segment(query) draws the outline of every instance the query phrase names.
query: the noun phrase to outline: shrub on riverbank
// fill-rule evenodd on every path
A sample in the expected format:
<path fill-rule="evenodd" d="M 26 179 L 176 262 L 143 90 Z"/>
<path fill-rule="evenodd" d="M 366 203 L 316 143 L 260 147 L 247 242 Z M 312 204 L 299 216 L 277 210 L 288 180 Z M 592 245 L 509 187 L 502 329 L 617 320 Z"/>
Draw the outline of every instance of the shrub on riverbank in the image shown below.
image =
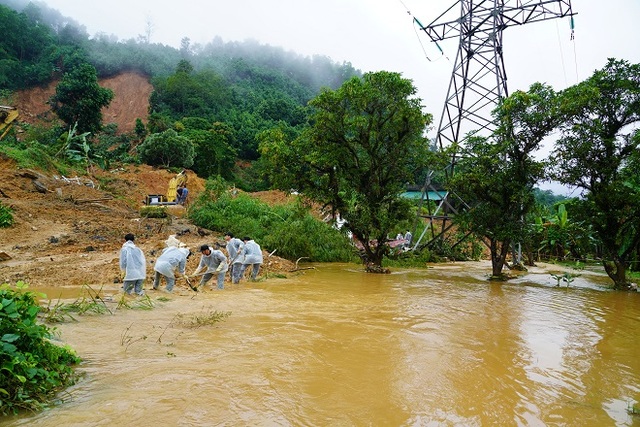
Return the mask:
<path fill-rule="evenodd" d="M 349 262 L 358 260 L 355 249 L 344 233 L 312 216 L 308 208 L 299 203 L 271 206 L 244 194 L 233 195 L 228 192 L 210 188 L 220 183 L 208 181 L 206 194 L 189 209 L 189 218 L 198 226 L 222 232 L 230 231 L 240 238 L 248 236 L 255 240 L 266 250 L 270 252 L 276 250 L 278 256 L 292 260 L 305 257 L 307 261 L 318 262 Z"/>
<path fill-rule="evenodd" d="M 75 382 L 75 377 L 72 365 L 77 364 L 80 360 L 71 349 L 53 344 L 50 340 L 53 336 L 53 330 L 37 322 L 37 316 L 40 310 L 35 293 L 23 290 L 19 282 L 17 288 L 12 288 L 5 284 L 0 287 L 0 414 L 5 415 L 23 410 L 39 410 L 55 392 Z"/>

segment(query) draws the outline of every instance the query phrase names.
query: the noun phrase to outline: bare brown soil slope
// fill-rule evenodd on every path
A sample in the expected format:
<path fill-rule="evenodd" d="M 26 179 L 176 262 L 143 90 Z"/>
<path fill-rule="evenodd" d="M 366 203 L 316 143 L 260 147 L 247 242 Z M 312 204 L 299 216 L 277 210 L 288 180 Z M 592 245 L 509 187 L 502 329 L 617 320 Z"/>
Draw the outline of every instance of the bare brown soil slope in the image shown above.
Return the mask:
<path fill-rule="evenodd" d="M 114 97 L 109 107 L 103 110 L 103 124 L 114 123 L 118 125 L 118 132 L 123 133 L 133 132 L 137 117 L 146 122 L 149 104 L 149 97 L 153 88 L 146 77 L 137 73 L 124 73 L 113 77 L 100 80 L 99 84 L 114 91 Z M 20 112 L 19 120 L 30 124 L 55 121 L 57 117 L 51 111 L 47 102 L 54 93 L 58 81 L 54 81 L 45 87 L 38 87 L 18 92 L 15 97 L 15 106 Z"/>
<path fill-rule="evenodd" d="M 137 236 L 137 243 L 146 252 L 148 261 L 153 261 L 169 235 L 175 234 L 193 250 L 203 244 L 222 240 L 221 232 L 199 229 L 185 218 L 185 208 L 173 205 L 168 219 L 148 219 L 139 217 L 139 209 L 148 194 L 164 194 L 174 173 L 144 165 L 123 167 L 108 171 L 93 169 L 85 176 L 78 178 L 57 176 L 52 172 L 19 169 L 13 161 L 0 155 L 0 203 L 13 209 L 14 225 L 8 228 L 0 228 L 0 283 L 15 283 L 21 280 L 37 287 L 78 286 L 84 285 L 118 287 L 113 281 L 119 277 L 118 256 L 124 234 L 131 232 Z M 101 85 L 112 88 L 116 95 L 105 115 L 105 122 L 117 122 L 120 131 L 133 129 L 136 118 L 146 118 L 151 85 L 141 75 L 129 73 L 101 81 Z M 38 88 L 18 93 L 16 106 L 21 112 L 20 120 L 32 123 L 42 120 L 53 120 L 46 102 L 56 88 L 53 84 L 46 88 Z M 204 181 L 188 171 L 189 198 L 193 201 L 204 189 Z M 272 271 L 288 271 L 294 267 L 291 262 L 272 256 L 267 267 Z M 273 202 L 286 199 L 282 194 L 266 193 L 260 197 Z M 190 258 L 188 271 L 194 271 L 199 256 Z M 2 260 L 4 252 L 9 259 Z"/>

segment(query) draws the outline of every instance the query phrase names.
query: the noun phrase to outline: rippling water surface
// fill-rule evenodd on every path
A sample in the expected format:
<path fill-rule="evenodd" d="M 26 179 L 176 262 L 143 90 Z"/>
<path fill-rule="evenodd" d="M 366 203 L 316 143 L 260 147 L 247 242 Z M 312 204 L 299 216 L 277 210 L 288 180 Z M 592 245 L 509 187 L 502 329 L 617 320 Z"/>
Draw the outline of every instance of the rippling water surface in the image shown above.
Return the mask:
<path fill-rule="evenodd" d="M 323 264 L 301 275 L 244 284 L 199 294 L 180 292 L 150 311 L 118 310 L 114 315 L 82 316 L 78 322 L 59 325 L 60 339 L 75 349 L 83 359 L 81 381 L 61 396 L 64 402 L 42 413 L 3 420 L 3 425 L 28 426 L 256 426 L 605 426 L 640 425 L 640 420 L 627 414 L 627 406 L 640 400 L 640 293 L 609 292 L 600 285 L 608 283 L 602 276 L 583 274 L 568 288 L 555 286 L 548 273 L 531 273 L 507 284 L 486 281 L 487 264 L 450 264 L 427 270 L 398 270 L 390 275 L 364 274 L 356 265 Z M 193 329 L 188 325 L 214 311 L 231 312 L 226 321 Z"/>

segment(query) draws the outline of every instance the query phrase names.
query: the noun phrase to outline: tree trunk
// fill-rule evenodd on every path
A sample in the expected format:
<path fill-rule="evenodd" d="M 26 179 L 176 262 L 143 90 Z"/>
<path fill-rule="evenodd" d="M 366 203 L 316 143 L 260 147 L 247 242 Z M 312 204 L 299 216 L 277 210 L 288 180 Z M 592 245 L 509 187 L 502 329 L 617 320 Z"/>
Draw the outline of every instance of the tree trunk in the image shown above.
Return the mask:
<path fill-rule="evenodd" d="M 382 273 L 386 274 L 390 273 L 390 270 L 382 267 L 382 262 L 384 257 L 385 249 L 386 245 L 378 245 L 377 242 L 374 246 L 368 241 L 364 246 L 364 253 L 361 255 L 366 272 L 375 273 Z"/>
<path fill-rule="evenodd" d="M 509 246 L 511 247 L 512 263 L 511 269 L 522 271 L 527 271 L 522 260 L 523 259 L 522 254 L 522 245 L 519 243 L 514 243 Z"/>
<path fill-rule="evenodd" d="M 625 263 L 621 260 L 616 258 L 612 261 L 603 261 L 603 265 L 606 273 L 612 279 L 614 283 L 614 289 L 620 290 L 628 288 L 629 284 L 626 277 L 626 267 Z"/>
<path fill-rule="evenodd" d="M 492 278 L 497 279 L 505 279 L 502 271 L 506 261 L 506 257 L 508 253 L 510 244 L 509 242 L 502 242 L 502 244 L 496 240 L 490 239 L 490 248 L 492 267 Z"/>

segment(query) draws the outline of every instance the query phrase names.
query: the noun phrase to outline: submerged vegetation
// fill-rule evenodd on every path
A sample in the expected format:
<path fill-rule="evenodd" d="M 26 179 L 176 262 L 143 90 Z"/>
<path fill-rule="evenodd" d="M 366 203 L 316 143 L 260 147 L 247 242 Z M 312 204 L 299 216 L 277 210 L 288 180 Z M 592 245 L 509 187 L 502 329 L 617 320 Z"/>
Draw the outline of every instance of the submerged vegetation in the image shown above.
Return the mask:
<path fill-rule="evenodd" d="M 190 328 L 200 328 L 200 327 L 213 325 L 222 321 L 231 315 L 231 312 L 222 312 L 208 308 L 208 309 L 203 308 L 199 313 L 191 314 L 185 314 L 181 313 L 176 316 L 175 321 L 178 325 L 184 326 Z"/>

